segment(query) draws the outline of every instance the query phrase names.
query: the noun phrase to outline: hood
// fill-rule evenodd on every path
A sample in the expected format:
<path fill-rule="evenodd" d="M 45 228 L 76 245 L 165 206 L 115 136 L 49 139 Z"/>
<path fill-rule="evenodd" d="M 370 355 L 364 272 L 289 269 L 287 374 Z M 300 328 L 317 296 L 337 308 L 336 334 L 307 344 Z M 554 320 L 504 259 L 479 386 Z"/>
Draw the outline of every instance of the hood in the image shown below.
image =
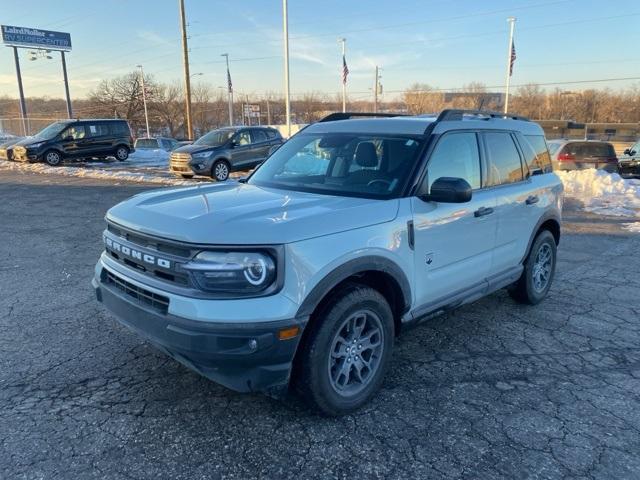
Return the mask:
<path fill-rule="evenodd" d="M 268 244 L 284 244 L 390 221 L 397 216 L 399 200 L 377 200 L 306 193 L 260 187 L 247 184 L 229 182 L 203 186 L 158 190 L 140 194 L 113 207 L 107 213 L 107 219 L 133 230 L 164 238 L 191 243 L 226 245 Z"/>
<path fill-rule="evenodd" d="M 17 142 L 15 145 L 24 146 L 28 146 L 32 144 L 46 142 L 52 141 L 50 140 L 46 140 L 42 138 L 40 138 L 36 136 L 30 136 L 25 138 L 24 138 Z"/>
<path fill-rule="evenodd" d="M 12 139 L 6 140 L 2 143 L 0 143 L 0 148 L 6 148 L 16 144 L 20 142 L 24 138 L 18 137 Z"/>
<path fill-rule="evenodd" d="M 207 151 L 212 151 L 221 149 L 225 146 L 212 147 L 214 146 L 201 145 L 189 144 L 190 145 L 185 145 L 177 148 L 172 151 L 178 153 L 188 153 L 192 154 Z"/>

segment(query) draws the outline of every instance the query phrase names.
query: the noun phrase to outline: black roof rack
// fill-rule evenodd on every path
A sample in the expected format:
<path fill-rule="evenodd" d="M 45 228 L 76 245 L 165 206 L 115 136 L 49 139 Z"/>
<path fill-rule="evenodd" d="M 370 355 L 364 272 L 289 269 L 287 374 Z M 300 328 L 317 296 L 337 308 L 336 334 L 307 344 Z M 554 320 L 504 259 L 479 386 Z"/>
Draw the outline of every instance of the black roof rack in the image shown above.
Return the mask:
<path fill-rule="evenodd" d="M 342 120 L 346 120 L 350 119 L 354 117 L 397 117 L 406 116 L 405 114 L 395 113 L 384 113 L 362 112 L 336 112 L 328 115 L 318 121 L 318 123 L 325 122 Z"/>
<path fill-rule="evenodd" d="M 457 121 L 462 120 L 465 115 L 471 116 L 486 117 L 485 119 L 500 118 L 524 121 L 530 121 L 529 118 L 508 113 L 502 113 L 493 111 L 477 110 L 453 109 L 445 109 L 437 116 L 436 122 L 447 121 Z"/>

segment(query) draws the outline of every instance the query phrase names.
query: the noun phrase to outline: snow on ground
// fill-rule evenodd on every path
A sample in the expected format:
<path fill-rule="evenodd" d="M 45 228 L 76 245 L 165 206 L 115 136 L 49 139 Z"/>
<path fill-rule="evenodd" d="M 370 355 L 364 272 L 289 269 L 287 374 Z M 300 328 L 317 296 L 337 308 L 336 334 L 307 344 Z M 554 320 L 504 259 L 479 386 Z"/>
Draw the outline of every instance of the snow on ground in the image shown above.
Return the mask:
<path fill-rule="evenodd" d="M 555 171 L 564 183 L 565 196 L 574 198 L 583 204 L 584 210 L 598 214 L 605 215 L 629 217 L 640 217 L 640 180 L 622 178 L 616 173 L 608 173 L 602 170 L 589 169 L 569 172 Z"/>
<path fill-rule="evenodd" d="M 630 232 L 636 233 L 640 233 L 640 222 L 637 222 L 633 223 L 628 223 L 623 225 L 624 229 Z"/>
<path fill-rule="evenodd" d="M 135 157 L 131 161 L 119 162 L 115 160 L 100 162 L 88 162 L 68 163 L 64 166 L 52 167 L 42 163 L 27 163 L 0 161 L 0 170 L 28 171 L 51 175 L 62 175 L 78 177 L 102 179 L 107 178 L 121 180 L 142 182 L 167 185 L 193 185 L 201 182 L 190 180 L 184 180 L 171 175 L 168 170 L 167 161 L 159 168 L 158 161 L 147 158 L 139 159 Z"/>

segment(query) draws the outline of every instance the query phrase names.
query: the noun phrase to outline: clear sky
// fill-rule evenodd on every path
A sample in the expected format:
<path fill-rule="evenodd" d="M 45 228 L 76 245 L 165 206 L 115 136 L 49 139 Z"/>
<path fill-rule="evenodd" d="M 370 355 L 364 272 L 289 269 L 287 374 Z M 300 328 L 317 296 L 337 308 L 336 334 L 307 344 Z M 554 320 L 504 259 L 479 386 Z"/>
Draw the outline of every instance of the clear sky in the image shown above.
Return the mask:
<path fill-rule="evenodd" d="M 382 68 L 382 81 L 387 99 L 418 81 L 442 89 L 456 88 L 475 80 L 494 87 L 504 83 L 508 35 L 507 16 L 517 16 L 515 39 L 517 59 L 511 84 L 558 82 L 640 76 L 640 0 L 315 0 L 289 0 L 291 87 L 293 94 L 318 90 L 336 95 L 340 90 L 341 57 L 338 37 L 346 37 L 350 98 L 369 98 L 376 64 Z M 0 23 L 70 32 L 74 50 L 67 55 L 72 97 L 83 97 L 102 79 L 132 71 L 137 64 L 143 64 L 146 71 L 162 81 L 181 81 L 182 63 L 177 0 L 104 0 L 83 2 L 75 0 L 1 0 Z M 225 85 L 224 63 L 219 54 L 229 52 L 234 89 L 241 93 L 283 92 L 282 29 L 282 2 L 278 0 L 185 0 L 188 21 L 191 72 L 204 74 L 194 79 L 217 87 Z M 21 55 L 26 96 L 64 96 L 58 54 L 51 60 L 29 61 L 25 49 Z M 0 95 L 18 96 L 11 48 L 0 48 Z M 634 81 L 565 85 L 561 87 L 573 90 L 594 87 L 626 87 L 640 82 Z"/>

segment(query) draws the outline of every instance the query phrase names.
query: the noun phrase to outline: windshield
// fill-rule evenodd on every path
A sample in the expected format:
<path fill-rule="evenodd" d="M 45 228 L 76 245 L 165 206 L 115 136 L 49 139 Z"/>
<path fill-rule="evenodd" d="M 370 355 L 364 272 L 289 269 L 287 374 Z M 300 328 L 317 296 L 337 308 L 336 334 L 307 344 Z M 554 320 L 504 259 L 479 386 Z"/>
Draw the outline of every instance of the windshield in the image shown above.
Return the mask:
<path fill-rule="evenodd" d="M 36 134 L 35 137 L 47 140 L 53 139 L 57 135 L 68 125 L 59 121 L 48 126 Z"/>
<path fill-rule="evenodd" d="M 415 138 L 375 135 L 329 134 L 299 134 L 294 136 L 275 152 L 269 158 L 251 177 L 248 183 L 262 186 L 334 195 L 357 196 L 372 198 L 392 198 L 399 195 L 416 162 L 420 148 L 421 140 Z"/>
<path fill-rule="evenodd" d="M 140 138 L 142 139 L 137 139 L 135 143 L 135 148 L 146 149 L 157 149 L 158 147 L 158 140 L 156 139 L 144 138 L 145 139 Z"/>
<path fill-rule="evenodd" d="M 235 133 L 234 130 L 214 130 L 204 135 L 194 142 L 195 145 L 214 146 L 212 147 L 220 146 L 226 143 L 233 135 Z"/>

